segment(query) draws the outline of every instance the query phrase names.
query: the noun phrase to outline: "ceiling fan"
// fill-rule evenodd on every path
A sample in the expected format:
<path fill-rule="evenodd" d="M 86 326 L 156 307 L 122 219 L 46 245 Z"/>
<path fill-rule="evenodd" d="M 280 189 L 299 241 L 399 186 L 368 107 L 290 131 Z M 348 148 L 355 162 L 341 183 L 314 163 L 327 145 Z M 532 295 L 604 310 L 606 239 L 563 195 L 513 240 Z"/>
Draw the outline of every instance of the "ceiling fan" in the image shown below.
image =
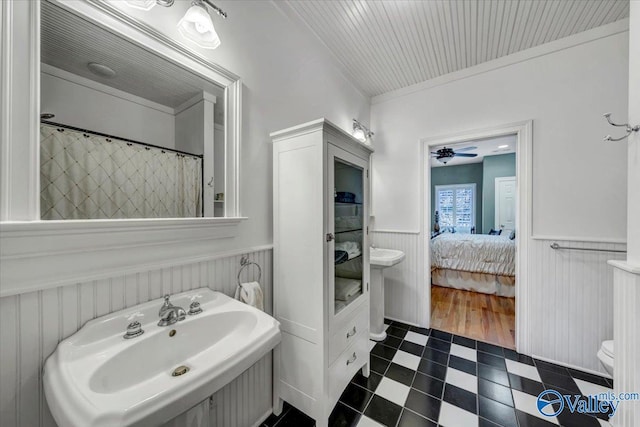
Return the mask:
<path fill-rule="evenodd" d="M 446 164 L 452 159 L 456 156 L 461 157 L 476 157 L 478 154 L 465 153 L 463 152 L 474 150 L 478 148 L 474 146 L 469 146 L 454 151 L 454 149 L 446 147 L 439 149 L 435 152 L 431 152 L 432 157 L 435 157 L 440 163 Z"/>

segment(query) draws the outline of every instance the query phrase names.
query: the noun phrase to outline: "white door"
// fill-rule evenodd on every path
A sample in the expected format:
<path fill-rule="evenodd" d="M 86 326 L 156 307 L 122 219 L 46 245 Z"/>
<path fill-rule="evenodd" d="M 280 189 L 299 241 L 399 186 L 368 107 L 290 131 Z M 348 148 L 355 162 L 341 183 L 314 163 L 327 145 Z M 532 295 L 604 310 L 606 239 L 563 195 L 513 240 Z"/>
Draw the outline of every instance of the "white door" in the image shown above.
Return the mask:
<path fill-rule="evenodd" d="M 516 192 L 516 177 L 500 177 L 495 179 L 495 220 L 494 229 L 501 229 L 502 231 L 501 235 L 509 235 L 515 227 Z"/>

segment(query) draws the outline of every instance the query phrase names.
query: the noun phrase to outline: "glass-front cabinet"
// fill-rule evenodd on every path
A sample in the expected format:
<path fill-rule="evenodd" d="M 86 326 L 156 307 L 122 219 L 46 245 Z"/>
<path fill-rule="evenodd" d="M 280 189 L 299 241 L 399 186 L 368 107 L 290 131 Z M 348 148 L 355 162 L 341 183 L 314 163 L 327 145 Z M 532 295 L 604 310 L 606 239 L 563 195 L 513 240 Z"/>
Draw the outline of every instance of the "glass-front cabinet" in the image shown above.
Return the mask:
<path fill-rule="evenodd" d="M 365 173 L 366 164 L 349 153 L 336 147 L 329 146 L 329 161 L 333 169 L 330 175 L 333 179 L 333 183 L 329 187 L 331 203 L 329 209 L 333 215 L 328 217 L 332 218 L 335 239 L 333 251 L 334 258 L 333 269 L 333 286 L 334 315 L 338 315 L 350 305 L 358 300 L 367 290 L 366 278 L 364 274 L 364 254 L 367 249 L 364 245 L 365 225 Z"/>
<path fill-rule="evenodd" d="M 315 419 L 317 427 L 327 427 L 330 413 L 353 376 L 360 370 L 365 377 L 369 377 L 369 245 L 368 241 L 369 197 L 368 166 L 372 149 L 325 119 L 321 119 L 273 133 L 274 225 L 274 262 L 273 287 L 274 315 L 281 325 L 282 341 L 274 356 L 274 394 L 276 413 L 281 402 L 286 401 Z"/>

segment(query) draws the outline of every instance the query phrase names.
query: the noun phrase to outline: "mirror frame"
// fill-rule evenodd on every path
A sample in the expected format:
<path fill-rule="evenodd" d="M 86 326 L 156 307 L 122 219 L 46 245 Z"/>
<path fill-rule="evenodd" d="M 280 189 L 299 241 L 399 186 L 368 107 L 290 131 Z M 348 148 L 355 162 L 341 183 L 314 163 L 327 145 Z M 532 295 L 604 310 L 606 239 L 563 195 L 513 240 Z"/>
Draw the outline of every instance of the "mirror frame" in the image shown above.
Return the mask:
<path fill-rule="evenodd" d="M 239 76 L 211 62 L 199 53 L 130 16 L 111 4 L 98 0 L 39 0 L 26 2 L 4 1 L 0 6 L 1 60 L 0 64 L 2 96 L 0 120 L 0 261 L 0 297 L 90 280 L 97 280 L 127 271 L 145 271 L 149 266 L 168 265 L 190 262 L 204 254 L 228 250 L 228 242 L 218 240 L 236 236 L 238 225 L 245 218 L 240 215 L 240 160 L 242 104 L 242 82 Z M 48 1 L 127 39 L 225 88 L 225 217 L 94 220 L 40 220 L 40 203 L 39 119 L 40 111 L 40 10 L 42 1 Z"/>

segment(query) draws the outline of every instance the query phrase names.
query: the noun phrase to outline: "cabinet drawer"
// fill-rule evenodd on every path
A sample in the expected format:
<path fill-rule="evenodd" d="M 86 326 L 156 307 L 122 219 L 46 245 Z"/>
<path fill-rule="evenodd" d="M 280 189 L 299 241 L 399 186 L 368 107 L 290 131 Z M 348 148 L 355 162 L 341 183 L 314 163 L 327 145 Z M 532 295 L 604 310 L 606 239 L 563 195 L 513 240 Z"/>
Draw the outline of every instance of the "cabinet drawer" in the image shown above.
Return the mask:
<path fill-rule="evenodd" d="M 368 363 L 369 358 L 368 345 L 368 338 L 362 334 L 343 352 L 329 368 L 329 398 L 333 406 L 337 401 L 344 390 L 352 378 L 356 373 L 364 364 Z"/>
<path fill-rule="evenodd" d="M 340 354 L 353 342 L 361 337 L 363 333 L 368 334 L 368 319 L 366 310 L 360 310 L 360 312 L 339 328 L 331 337 L 329 345 L 329 364 L 333 363 Z"/>

